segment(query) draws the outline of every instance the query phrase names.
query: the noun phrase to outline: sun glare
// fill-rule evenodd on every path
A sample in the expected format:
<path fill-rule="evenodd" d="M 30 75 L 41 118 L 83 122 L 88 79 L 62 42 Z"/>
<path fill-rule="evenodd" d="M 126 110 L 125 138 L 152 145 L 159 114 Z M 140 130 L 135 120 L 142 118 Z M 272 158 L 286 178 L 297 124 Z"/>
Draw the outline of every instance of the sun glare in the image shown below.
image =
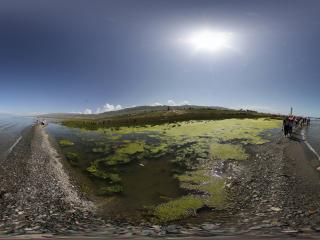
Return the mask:
<path fill-rule="evenodd" d="M 208 30 L 201 30 L 203 31 L 198 31 L 193 33 L 188 37 L 186 42 L 193 47 L 196 51 L 209 52 L 215 52 L 220 51 L 226 49 L 231 49 L 232 47 L 232 33 L 226 32 L 216 32 Z"/>

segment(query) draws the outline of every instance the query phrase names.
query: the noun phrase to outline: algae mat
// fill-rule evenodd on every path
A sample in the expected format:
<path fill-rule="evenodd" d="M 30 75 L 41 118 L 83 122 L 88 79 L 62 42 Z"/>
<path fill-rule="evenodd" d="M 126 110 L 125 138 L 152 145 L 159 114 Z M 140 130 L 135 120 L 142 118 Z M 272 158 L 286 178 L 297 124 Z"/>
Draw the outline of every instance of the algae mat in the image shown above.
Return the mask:
<path fill-rule="evenodd" d="M 56 138 L 71 165 L 89 179 L 84 185 L 84 189 L 99 198 L 101 208 L 105 215 L 113 218 L 138 220 L 145 219 L 158 222 L 165 222 L 178 220 L 197 215 L 197 211 L 202 208 L 216 209 L 223 210 L 227 199 L 224 176 L 218 176 L 214 171 L 215 165 L 222 161 L 243 161 L 249 158 L 249 154 L 246 150 L 246 145 L 267 143 L 266 131 L 279 128 L 282 121 L 269 119 L 229 119 L 213 121 L 192 121 L 148 126 L 138 126 L 114 128 L 104 128 L 93 131 L 82 129 L 72 129 L 62 126 L 54 125 L 49 129 Z"/>

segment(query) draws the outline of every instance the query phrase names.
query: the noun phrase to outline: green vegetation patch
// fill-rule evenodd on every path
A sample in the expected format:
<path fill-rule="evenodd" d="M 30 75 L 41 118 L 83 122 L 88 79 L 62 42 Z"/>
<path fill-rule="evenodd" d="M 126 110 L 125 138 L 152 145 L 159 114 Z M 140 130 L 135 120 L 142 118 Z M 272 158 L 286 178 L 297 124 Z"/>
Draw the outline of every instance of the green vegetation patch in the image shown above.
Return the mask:
<path fill-rule="evenodd" d="M 225 183 L 224 179 L 215 177 L 212 177 L 209 182 L 205 184 L 200 186 L 199 189 L 202 191 L 209 193 L 209 197 L 205 199 L 205 204 L 209 207 L 217 209 L 224 209 L 227 201 L 227 195 L 225 187 Z"/>
<path fill-rule="evenodd" d="M 95 153 L 104 153 L 110 151 L 110 147 L 106 145 L 106 146 L 92 148 L 92 152 Z"/>
<path fill-rule="evenodd" d="M 121 182 L 121 179 L 119 175 L 115 173 L 110 173 L 99 169 L 97 165 L 97 162 L 94 162 L 91 166 L 86 169 L 91 175 L 101 179 L 110 180 L 112 182 Z"/>
<path fill-rule="evenodd" d="M 203 200 L 199 197 L 192 195 L 187 195 L 189 196 L 184 196 L 178 199 L 173 200 L 159 205 L 154 209 L 154 214 L 158 221 L 162 222 L 166 222 L 183 219 L 193 215 L 196 215 L 197 210 L 203 207 L 204 205 Z"/>
<path fill-rule="evenodd" d="M 187 121 L 176 124 L 170 123 L 158 125 L 151 125 L 131 127 L 121 127 L 117 129 L 108 129 L 108 134 L 113 134 L 120 135 L 142 133 L 148 133 L 153 136 L 158 133 L 159 134 L 174 140 L 186 140 L 190 141 L 191 139 L 196 140 L 200 137 L 209 137 L 218 141 L 225 141 L 239 139 L 252 144 L 261 144 L 268 141 L 259 136 L 263 131 L 281 127 L 281 121 L 279 120 L 261 118 L 259 119 L 237 119 L 215 120 Z"/>
<path fill-rule="evenodd" d="M 226 203 L 227 195 L 225 188 L 225 182 L 223 178 L 217 177 L 211 175 L 211 170 L 195 170 L 197 171 L 188 172 L 185 174 L 176 176 L 179 181 L 182 188 L 192 191 L 197 191 L 201 193 L 200 195 L 203 200 L 204 204 L 209 207 L 219 209 L 223 209 Z"/>
<path fill-rule="evenodd" d="M 66 155 L 65 156 L 66 158 L 72 166 L 78 166 L 79 161 L 78 154 L 73 152 L 68 152 L 64 154 Z"/>
<path fill-rule="evenodd" d="M 125 154 L 132 155 L 138 153 L 142 153 L 144 151 L 144 147 L 145 143 L 141 141 L 136 141 L 138 142 L 131 142 L 126 145 L 125 146 L 118 149 L 117 150 L 116 152 L 119 154 Z"/>
<path fill-rule="evenodd" d="M 145 147 L 151 155 L 159 155 L 167 152 L 168 148 L 169 148 L 168 144 L 165 143 L 161 143 L 157 145 L 146 145 Z"/>
<path fill-rule="evenodd" d="M 107 165 L 111 166 L 119 164 L 123 164 L 127 163 L 131 161 L 133 155 L 140 154 L 144 152 L 144 148 L 145 144 L 143 141 L 139 141 L 135 142 L 130 142 L 116 149 L 114 154 L 112 155 L 99 160 L 100 161 L 102 161 Z"/>
<path fill-rule="evenodd" d="M 213 159 L 230 160 L 228 159 L 235 160 L 244 160 L 248 158 L 248 156 L 242 146 L 238 145 L 229 144 L 225 144 L 213 143 L 212 145 L 211 143 L 210 149 L 211 155 Z"/>
<path fill-rule="evenodd" d="M 72 146 L 75 144 L 71 141 L 66 139 L 63 139 L 59 141 L 59 144 L 62 146 Z"/>
<path fill-rule="evenodd" d="M 121 193 L 123 191 L 123 187 L 120 185 L 112 185 L 114 186 L 101 187 L 98 191 L 98 195 L 112 195 L 117 193 Z"/>
<path fill-rule="evenodd" d="M 67 152 L 65 155 L 67 159 L 67 160 L 76 161 L 78 160 L 78 154 L 73 152 Z"/>
<path fill-rule="evenodd" d="M 102 161 L 107 165 L 110 166 L 112 166 L 120 164 L 124 164 L 130 162 L 131 159 L 130 159 L 129 155 L 117 152 L 115 154 L 105 158 L 99 160 Z"/>

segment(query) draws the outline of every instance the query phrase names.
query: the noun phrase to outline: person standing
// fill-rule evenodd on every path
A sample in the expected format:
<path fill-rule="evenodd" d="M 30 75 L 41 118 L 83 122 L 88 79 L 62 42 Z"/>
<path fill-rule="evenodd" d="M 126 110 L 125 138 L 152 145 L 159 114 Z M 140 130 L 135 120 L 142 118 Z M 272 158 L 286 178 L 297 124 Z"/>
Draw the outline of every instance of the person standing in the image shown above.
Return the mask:
<path fill-rule="evenodd" d="M 287 137 L 289 132 L 289 120 L 287 116 L 283 121 L 283 126 L 284 136 Z"/>
<path fill-rule="evenodd" d="M 290 137 L 292 136 L 294 123 L 295 121 L 293 120 L 295 120 L 294 116 L 289 116 L 288 121 L 288 133 Z"/>

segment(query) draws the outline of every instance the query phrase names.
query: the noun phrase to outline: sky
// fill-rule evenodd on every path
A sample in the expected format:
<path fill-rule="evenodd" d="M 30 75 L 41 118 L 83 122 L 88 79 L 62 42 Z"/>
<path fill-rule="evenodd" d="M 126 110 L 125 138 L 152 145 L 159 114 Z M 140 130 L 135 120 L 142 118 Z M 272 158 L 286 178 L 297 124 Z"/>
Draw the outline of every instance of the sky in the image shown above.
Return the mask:
<path fill-rule="evenodd" d="M 319 64 L 320 48 L 320 0 L 267 0 L 242 1 L 234 0 L 127 0 L 110 1 L 106 0 L 69 1 L 59 0 L 54 1 L 40 0 L 1 0 L 0 5 L 0 112 L 21 113 L 78 112 L 87 113 L 94 113 L 141 105 L 176 105 L 185 104 L 255 109 L 260 111 L 286 113 L 293 107 L 296 114 L 320 116 L 318 92 L 320 88 L 320 68 Z"/>

